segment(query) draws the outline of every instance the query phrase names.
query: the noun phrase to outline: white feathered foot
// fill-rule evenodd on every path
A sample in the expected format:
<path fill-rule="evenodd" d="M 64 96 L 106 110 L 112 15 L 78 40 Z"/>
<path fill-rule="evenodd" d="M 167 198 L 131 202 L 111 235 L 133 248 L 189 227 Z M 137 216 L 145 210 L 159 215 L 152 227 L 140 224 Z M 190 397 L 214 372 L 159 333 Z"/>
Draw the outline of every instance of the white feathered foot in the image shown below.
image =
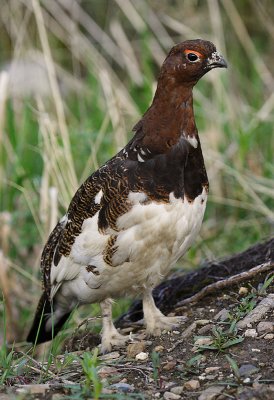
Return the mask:
<path fill-rule="evenodd" d="M 112 299 L 106 299 L 100 303 L 101 310 L 102 316 L 102 320 L 101 343 L 101 348 L 100 350 L 103 354 L 111 351 L 113 346 L 124 346 L 127 341 L 131 340 L 131 336 L 127 335 L 125 336 L 120 334 L 115 327 L 112 320 Z"/>
<path fill-rule="evenodd" d="M 168 317 L 163 314 L 156 306 L 151 291 L 146 291 L 143 296 L 143 304 L 144 322 L 146 326 L 146 330 L 148 335 L 156 336 L 160 336 L 163 329 L 168 331 L 179 326 L 181 323 L 185 322 L 186 318 L 182 316 L 183 317 Z"/>

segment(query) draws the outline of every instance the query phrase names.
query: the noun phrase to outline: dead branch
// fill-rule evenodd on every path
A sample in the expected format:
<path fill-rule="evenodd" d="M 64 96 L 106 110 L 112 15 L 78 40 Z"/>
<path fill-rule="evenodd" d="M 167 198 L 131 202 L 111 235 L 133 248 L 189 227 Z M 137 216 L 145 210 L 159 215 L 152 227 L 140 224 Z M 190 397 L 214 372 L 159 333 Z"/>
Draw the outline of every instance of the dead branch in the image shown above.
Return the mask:
<path fill-rule="evenodd" d="M 228 278 L 214 283 L 209 285 L 204 288 L 199 292 L 192 296 L 179 302 L 175 305 L 176 307 L 184 305 L 191 303 L 196 302 L 207 295 L 222 289 L 249 279 L 260 273 L 265 272 L 274 268 L 274 264 L 269 262 L 255 267 L 248 271 L 245 271 L 236 275 L 232 276 Z"/>

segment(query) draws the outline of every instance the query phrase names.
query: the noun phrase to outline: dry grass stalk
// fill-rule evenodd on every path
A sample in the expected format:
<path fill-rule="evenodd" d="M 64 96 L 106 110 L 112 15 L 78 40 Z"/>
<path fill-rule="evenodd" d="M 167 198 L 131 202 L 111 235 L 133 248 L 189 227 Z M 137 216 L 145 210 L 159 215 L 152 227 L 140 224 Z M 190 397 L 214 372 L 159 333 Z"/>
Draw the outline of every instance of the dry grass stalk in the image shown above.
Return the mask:
<path fill-rule="evenodd" d="M 44 55 L 48 73 L 49 81 L 56 110 L 58 125 L 62 139 L 64 147 L 64 154 L 66 158 L 68 171 L 70 180 L 72 185 L 77 188 L 78 184 L 75 172 L 73 160 L 71 154 L 70 141 L 66 123 L 64 109 L 62 99 L 61 97 L 56 74 L 49 44 L 47 34 L 41 9 L 40 4 L 37 0 L 32 0 L 33 9 L 37 23 L 37 26 L 42 47 Z"/>

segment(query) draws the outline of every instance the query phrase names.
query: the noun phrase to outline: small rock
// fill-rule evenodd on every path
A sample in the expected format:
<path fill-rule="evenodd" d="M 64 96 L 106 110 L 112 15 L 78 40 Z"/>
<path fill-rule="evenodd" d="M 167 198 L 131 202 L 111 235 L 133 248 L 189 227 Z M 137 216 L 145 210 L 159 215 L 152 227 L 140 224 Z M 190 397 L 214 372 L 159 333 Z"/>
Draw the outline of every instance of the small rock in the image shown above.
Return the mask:
<path fill-rule="evenodd" d="M 236 324 L 239 329 L 244 329 L 247 325 L 249 323 L 253 323 L 261 321 L 263 316 L 269 311 L 274 308 L 274 293 L 270 293 L 267 297 L 263 298 L 259 304 L 245 317 L 240 321 Z"/>
<path fill-rule="evenodd" d="M 223 386 L 213 386 L 209 387 L 201 393 L 201 394 L 198 398 L 198 400 L 212 400 L 216 399 L 217 396 L 223 391 L 225 387 Z"/>
<path fill-rule="evenodd" d="M 251 382 L 251 379 L 248 377 L 244 379 L 243 382 L 243 383 L 248 384 Z"/>
<path fill-rule="evenodd" d="M 247 337 L 249 337 L 254 338 L 258 336 L 258 334 L 256 330 L 257 329 L 248 329 L 244 332 L 244 336 Z"/>
<path fill-rule="evenodd" d="M 198 334 L 201 335 L 207 334 L 207 333 L 212 331 L 213 324 L 212 326 L 212 324 L 208 324 L 202 327 L 198 330 Z"/>
<path fill-rule="evenodd" d="M 169 361 L 163 366 L 163 370 L 170 371 L 174 369 L 177 363 L 176 361 Z"/>
<path fill-rule="evenodd" d="M 180 395 L 182 394 L 184 390 L 184 386 L 176 386 L 172 388 L 171 387 L 170 391 L 175 394 Z"/>
<path fill-rule="evenodd" d="M 198 348 L 203 345 L 208 345 L 212 344 L 213 341 L 212 338 L 208 337 L 202 337 L 204 338 L 200 338 L 195 341 L 194 346 L 192 349 L 192 351 L 196 352 Z"/>
<path fill-rule="evenodd" d="M 156 352 L 161 352 L 165 350 L 164 346 L 160 345 L 159 345 L 155 347 L 154 350 Z"/>
<path fill-rule="evenodd" d="M 185 389 L 190 391 L 192 390 L 196 390 L 200 388 L 200 384 L 198 380 L 190 380 L 186 382 L 185 381 L 184 387 Z"/>
<path fill-rule="evenodd" d="M 113 352 L 106 354 L 102 355 L 98 358 L 101 360 L 107 360 L 116 359 L 120 357 L 120 353 L 116 351 L 117 352 Z"/>
<path fill-rule="evenodd" d="M 64 395 L 58 393 L 54 393 L 51 398 L 51 400 L 60 400 L 64 399 Z M 5 399 L 1 397 L 1 396 L 0 394 L 0 400 L 5 400 Z"/>
<path fill-rule="evenodd" d="M 127 346 L 127 357 L 130 358 L 135 358 L 138 353 L 144 352 L 145 348 L 145 342 L 143 341 L 139 341 L 141 342 L 131 343 Z"/>
<path fill-rule="evenodd" d="M 164 393 L 163 398 L 166 400 L 177 400 L 181 398 L 181 396 L 171 392 L 169 392 L 168 391 Z"/>
<path fill-rule="evenodd" d="M 238 291 L 239 295 L 246 295 L 248 292 L 248 288 L 244 287 L 240 287 L 239 292 Z"/>
<path fill-rule="evenodd" d="M 174 334 L 177 335 L 181 334 L 180 333 L 180 331 L 175 330 L 171 332 Z"/>
<path fill-rule="evenodd" d="M 113 375 L 118 373 L 118 370 L 116 368 L 109 366 L 102 366 L 98 371 L 99 376 L 102 378 L 104 378 L 110 375 Z"/>
<path fill-rule="evenodd" d="M 268 340 L 272 340 L 274 338 L 274 334 L 270 333 L 269 333 L 265 335 L 264 338 L 264 339 Z"/>
<path fill-rule="evenodd" d="M 221 368 L 216 366 L 214 367 L 209 367 L 205 368 L 205 373 L 208 373 L 217 371 Z"/>
<path fill-rule="evenodd" d="M 112 388 L 113 388 L 121 392 L 126 393 L 134 391 L 134 389 L 135 389 L 133 385 L 128 384 L 126 383 L 120 382 L 115 384 L 114 384 L 109 387 Z"/>
<path fill-rule="evenodd" d="M 148 357 L 148 353 L 144 352 L 141 352 L 139 353 L 135 356 L 136 361 L 137 360 L 143 361 L 146 360 Z"/>
<path fill-rule="evenodd" d="M 252 348 L 251 351 L 254 352 L 259 352 L 257 353 L 261 352 L 261 350 L 256 348 Z"/>
<path fill-rule="evenodd" d="M 215 315 L 213 319 L 217 321 L 220 320 L 220 321 L 224 321 L 229 318 L 229 311 L 225 308 L 223 309 Z"/>
<path fill-rule="evenodd" d="M 268 321 L 261 321 L 257 326 L 257 332 L 260 334 L 269 333 L 274 331 L 274 327 L 272 322 Z"/>
<path fill-rule="evenodd" d="M 18 392 L 27 393 L 35 395 L 36 394 L 40 394 L 44 395 L 46 391 L 50 389 L 50 385 L 48 384 L 30 384 L 26 385 L 18 385 L 18 389 L 17 390 Z"/>
<path fill-rule="evenodd" d="M 216 379 L 217 375 L 218 374 L 211 375 L 213 374 L 208 374 L 210 375 L 206 375 L 205 378 L 207 380 L 212 380 Z"/>
<path fill-rule="evenodd" d="M 251 364 L 245 364 L 241 366 L 240 365 L 239 372 L 240 376 L 245 376 L 247 377 L 259 371 L 259 369 L 255 366 Z"/>

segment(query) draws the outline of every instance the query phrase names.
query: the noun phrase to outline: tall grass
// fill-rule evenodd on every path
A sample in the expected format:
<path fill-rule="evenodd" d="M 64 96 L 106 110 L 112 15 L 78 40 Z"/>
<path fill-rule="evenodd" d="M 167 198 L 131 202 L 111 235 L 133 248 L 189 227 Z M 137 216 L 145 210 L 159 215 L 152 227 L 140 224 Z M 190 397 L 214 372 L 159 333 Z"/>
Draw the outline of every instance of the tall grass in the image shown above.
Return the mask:
<path fill-rule="evenodd" d="M 21 0 L 3 2 L 1 12 L 3 55 L 0 79 L 0 198 L 1 209 L 0 240 L 1 246 L 0 285 L 5 295 L 9 327 L 14 320 L 14 328 L 6 331 L 9 339 L 22 340 L 30 323 L 34 300 L 38 296 L 39 284 L 38 270 L 41 248 L 51 229 L 67 207 L 79 183 L 124 145 L 131 135 L 131 129 L 150 103 L 155 87 L 158 70 L 168 50 L 174 43 L 191 38 L 202 37 L 213 41 L 228 60 L 229 71 L 215 71 L 207 75 L 195 88 L 195 112 L 202 143 L 211 186 L 210 197 L 204 224 L 197 244 L 178 265 L 186 267 L 198 265 L 205 258 L 219 257 L 241 249 L 273 232 L 274 211 L 273 154 L 274 149 L 273 130 L 274 87 L 272 46 L 273 30 L 268 2 L 222 0 L 172 2 L 117 0 L 113 1 L 89 2 L 58 0 Z M 118 306 L 125 307 L 121 301 Z"/>

